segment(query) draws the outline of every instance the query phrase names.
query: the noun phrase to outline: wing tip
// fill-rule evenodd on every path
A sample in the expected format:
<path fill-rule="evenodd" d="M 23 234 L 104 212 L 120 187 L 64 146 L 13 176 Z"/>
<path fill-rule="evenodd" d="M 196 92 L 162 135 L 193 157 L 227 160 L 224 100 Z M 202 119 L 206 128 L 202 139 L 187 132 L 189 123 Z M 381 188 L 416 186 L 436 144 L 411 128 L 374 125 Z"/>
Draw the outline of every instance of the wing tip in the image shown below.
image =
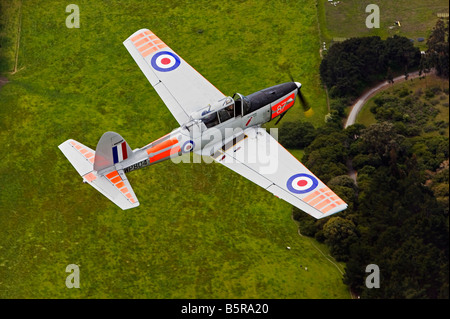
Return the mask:
<path fill-rule="evenodd" d="M 345 210 L 349 207 L 348 206 L 345 202 L 345 204 L 342 204 L 336 207 L 325 214 L 324 214 L 317 219 L 320 219 L 325 218 Z"/>
<path fill-rule="evenodd" d="M 140 29 L 136 31 L 123 41 L 123 44 L 129 40 L 132 41 L 132 38 L 142 33 L 148 32 L 152 33 L 152 31 L 146 28 L 141 28 L 143 29 Z"/>

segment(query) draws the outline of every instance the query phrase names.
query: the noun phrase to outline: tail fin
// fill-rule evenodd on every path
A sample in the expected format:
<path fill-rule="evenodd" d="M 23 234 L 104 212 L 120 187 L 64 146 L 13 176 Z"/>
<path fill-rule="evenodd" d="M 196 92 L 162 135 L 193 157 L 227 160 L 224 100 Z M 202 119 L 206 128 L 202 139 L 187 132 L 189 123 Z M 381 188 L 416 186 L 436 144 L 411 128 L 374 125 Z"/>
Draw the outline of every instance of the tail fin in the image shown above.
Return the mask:
<path fill-rule="evenodd" d="M 117 133 L 113 132 L 106 132 L 100 139 L 97 145 L 95 155 L 94 170 L 99 171 L 106 168 L 111 166 L 124 160 L 131 157 L 133 154 L 131 149 L 127 142 L 123 138 L 122 136 Z"/>

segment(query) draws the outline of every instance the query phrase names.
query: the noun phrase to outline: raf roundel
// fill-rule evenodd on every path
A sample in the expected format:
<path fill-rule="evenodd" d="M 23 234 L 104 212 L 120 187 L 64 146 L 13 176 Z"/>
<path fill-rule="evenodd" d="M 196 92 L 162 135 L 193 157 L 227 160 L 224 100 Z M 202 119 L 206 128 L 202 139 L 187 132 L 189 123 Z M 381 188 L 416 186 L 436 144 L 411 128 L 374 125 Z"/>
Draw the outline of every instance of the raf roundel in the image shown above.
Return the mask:
<path fill-rule="evenodd" d="M 290 177 L 287 182 L 287 189 L 293 193 L 299 194 L 303 194 L 308 193 L 315 189 L 318 185 L 318 181 L 314 176 L 307 174 L 303 173 L 299 173 L 301 174 L 296 174 Z"/>
<path fill-rule="evenodd" d="M 154 69 L 161 72 L 167 72 L 172 71 L 179 67 L 179 66 L 181 62 L 180 58 L 178 56 L 171 52 L 165 51 L 160 51 L 153 56 L 151 60 L 151 64 Z"/>
<path fill-rule="evenodd" d="M 191 140 L 186 142 L 185 142 L 182 147 L 182 153 L 187 153 L 193 151 L 195 145 L 193 141 Z"/>

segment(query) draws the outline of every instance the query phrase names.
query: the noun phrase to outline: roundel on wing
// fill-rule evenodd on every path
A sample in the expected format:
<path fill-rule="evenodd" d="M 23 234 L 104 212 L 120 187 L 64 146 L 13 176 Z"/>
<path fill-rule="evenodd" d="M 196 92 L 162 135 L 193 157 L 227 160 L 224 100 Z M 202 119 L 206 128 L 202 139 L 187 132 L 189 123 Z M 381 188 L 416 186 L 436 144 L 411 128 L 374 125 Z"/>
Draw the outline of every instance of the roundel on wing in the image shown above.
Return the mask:
<path fill-rule="evenodd" d="M 179 66 L 181 62 L 180 58 L 175 54 L 171 52 L 167 51 L 160 51 L 153 56 L 151 60 L 151 64 L 154 69 L 161 72 L 167 72 L 172 71 L 179 67 Z"/>
<path fill-rule="evenodd" d="M 193 141 L 191 140 L 186 142 L 185 142 L 182 147 L 182 149 L 181 147 L 182 153 L 187 153 L 193 151 L 195 145 Z"/>
<path fill-rule="evenodd" d="M 310 192 L 315 189 L 318 185 L 318 181 L 314 176 L 307 174 L 303 173 L 299 173 L 292 176 L 288 179 L 287 183 L 287 187 L 290 192 L 297 194 L 304 194 Z"/>

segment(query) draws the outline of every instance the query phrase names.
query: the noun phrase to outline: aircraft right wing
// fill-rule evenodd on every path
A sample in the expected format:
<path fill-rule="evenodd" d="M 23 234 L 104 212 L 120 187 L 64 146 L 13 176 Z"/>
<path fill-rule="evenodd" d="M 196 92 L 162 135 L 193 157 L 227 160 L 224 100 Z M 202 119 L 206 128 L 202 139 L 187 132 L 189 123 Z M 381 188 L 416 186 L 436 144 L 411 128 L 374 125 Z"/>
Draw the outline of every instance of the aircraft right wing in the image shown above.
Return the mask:
<path fill-rule="evenodd" d="M 236 135 L 225 142 L 212 156 L 215 161 L 231 169 L 282 199 L 305 212 L 318 219 L 337 213 L 347 208 L 347 204 L 340 198 L 326 185 L 315 176 L 300 162 L 277 142 L 265 129 L 252 127 Z"/>
<path fill-rule="evenodd" d="M 193 68 L 181 58 L 154 34 L 149 29 L 141 29 L 126 39 L 123 43 L 142 71 L 180 125 L 184 124 L 188 121 L 190 114 L 224 98 L 224 95 Z"/>

